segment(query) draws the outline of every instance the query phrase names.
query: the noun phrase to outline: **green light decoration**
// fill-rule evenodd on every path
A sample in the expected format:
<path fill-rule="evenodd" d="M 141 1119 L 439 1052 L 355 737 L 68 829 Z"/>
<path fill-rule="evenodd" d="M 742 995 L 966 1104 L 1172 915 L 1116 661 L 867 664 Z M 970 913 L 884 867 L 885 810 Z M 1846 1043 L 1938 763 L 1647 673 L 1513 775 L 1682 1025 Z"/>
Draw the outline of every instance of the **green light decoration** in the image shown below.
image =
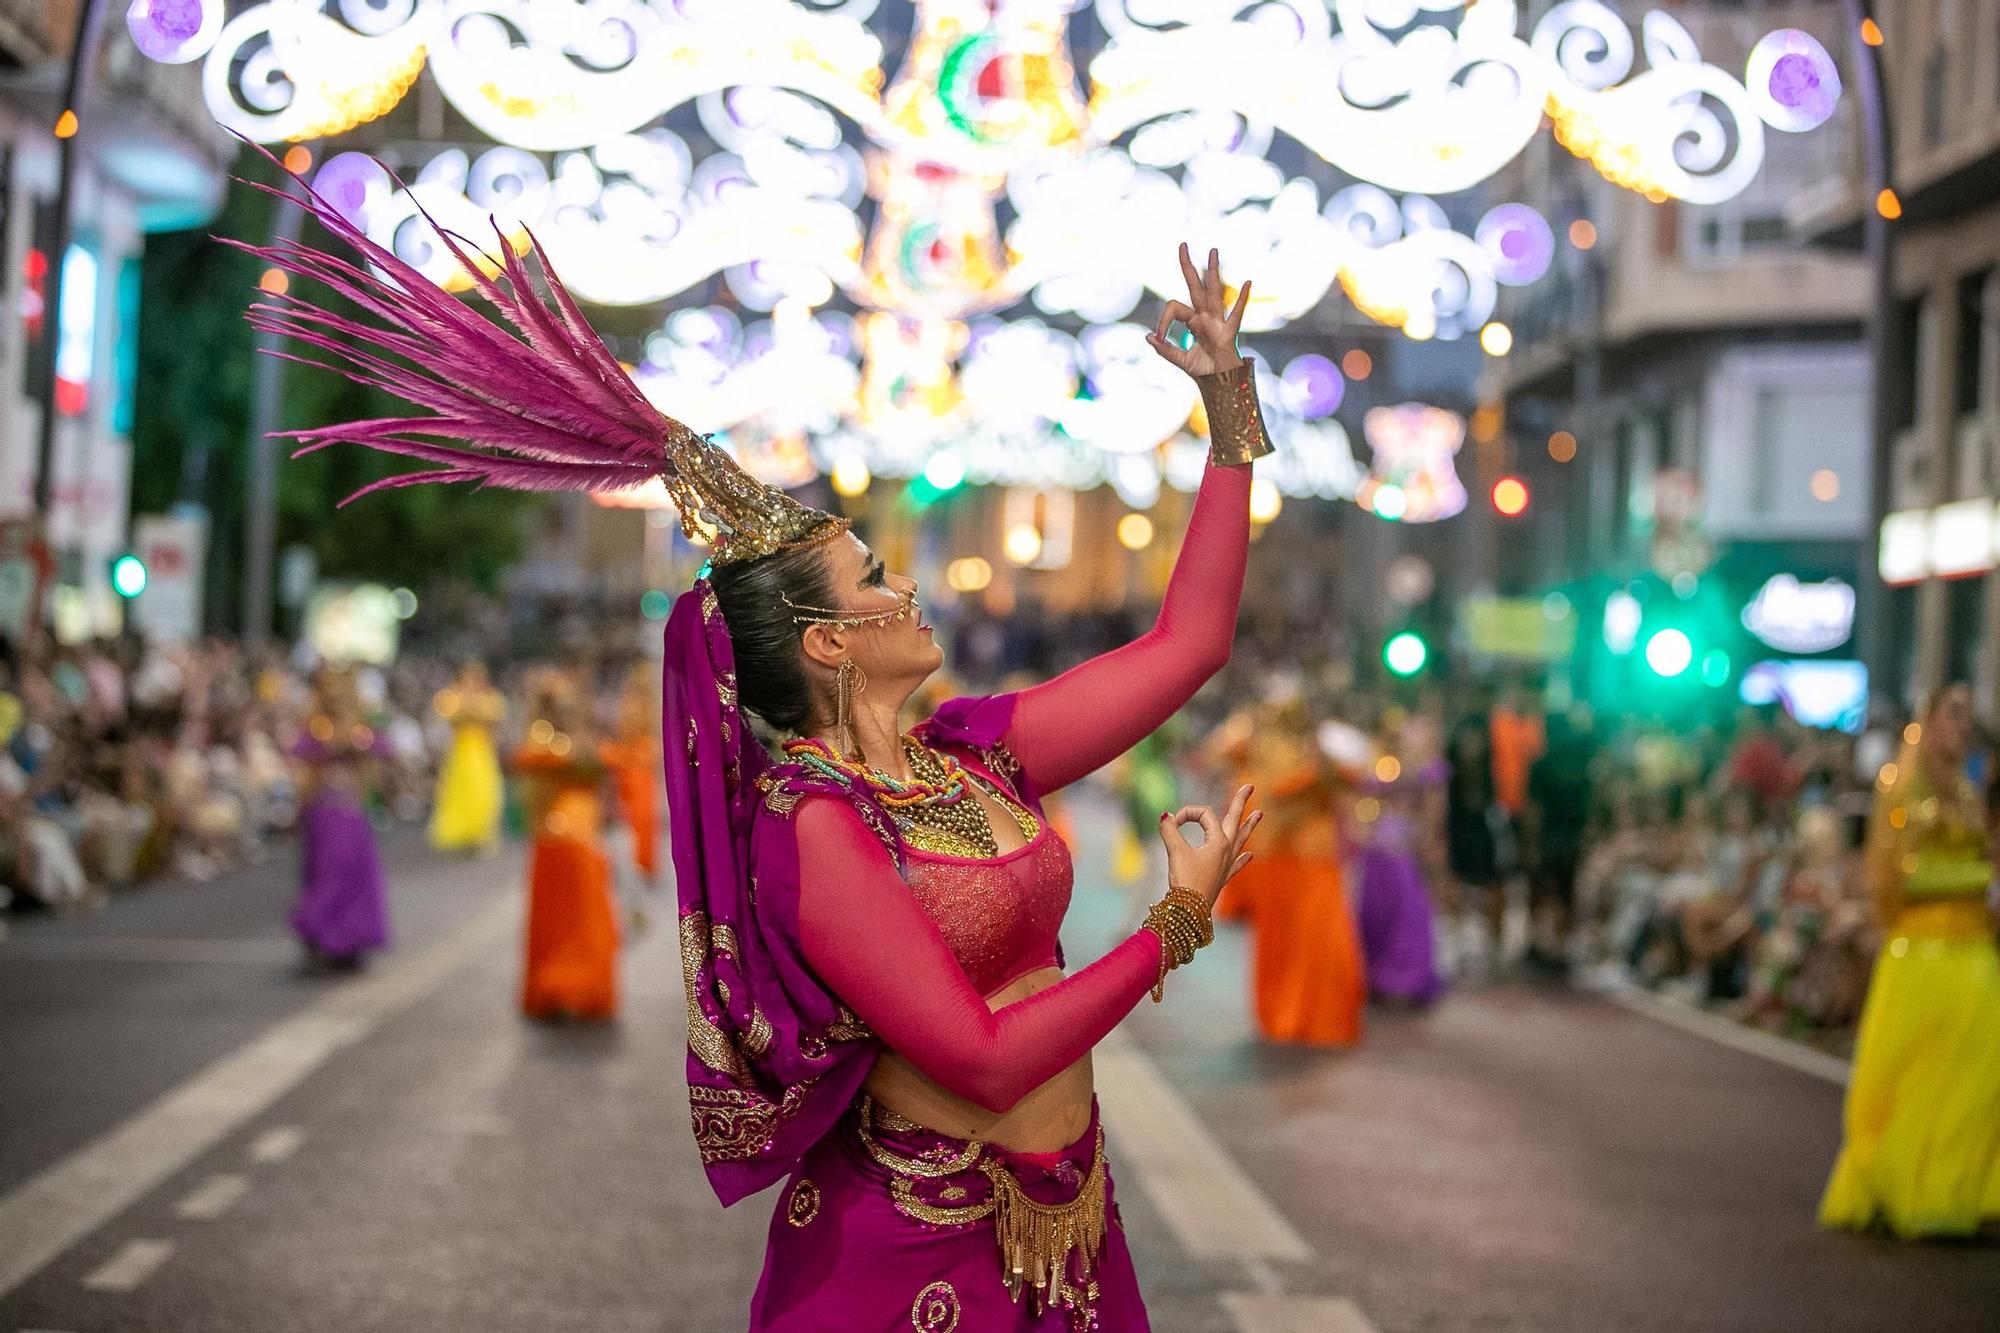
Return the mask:
<path fill-rule="evenodd" d="M 110 574 L 112 588 L 117 595 L 128 600 L 138 597 L 146 589 L 148 582 L 148 572 L 144 562 L 135 555 L 126 554 L 117 558 L 112 564 Z"/>
<path fill-rule="evenodd" d="M 1664 678 L 1675 678 L 1685 673 L 1693 662 L 1693 646 L 1687 634 L 1678 628 L 1661 629 L 1649 638 L 1645 647 L 1645 659 L 1648 667 L 1656 674 Z"/>
<path fill-rule="evenodd" d="M 670 613 L 674 597 L 661 589 L 650 589 L 640 596 L 640 609 L 643 616 L 650 621 L 663 621 Z"/>
<path fill-rule="evenodd" d="M 1700 666 L 1700 674 L 1703 684 L 1711 688 L 1720 688 L 1728 682 L 1732 671 L 1733 663 L 1728 653 L 1720 649 L 1712 649 L 1703 655 Z"/>
<path fill-rule="evenodd" d="M 1424 669 L 1429 657 L 1428 646 L 1420 635 L 1411 631 L 1403 631 L 1391 637 L 1384 645 L 1383 661 L 1389 671 L 1399 677 L 1406 678 L 1416 675 Z"/>

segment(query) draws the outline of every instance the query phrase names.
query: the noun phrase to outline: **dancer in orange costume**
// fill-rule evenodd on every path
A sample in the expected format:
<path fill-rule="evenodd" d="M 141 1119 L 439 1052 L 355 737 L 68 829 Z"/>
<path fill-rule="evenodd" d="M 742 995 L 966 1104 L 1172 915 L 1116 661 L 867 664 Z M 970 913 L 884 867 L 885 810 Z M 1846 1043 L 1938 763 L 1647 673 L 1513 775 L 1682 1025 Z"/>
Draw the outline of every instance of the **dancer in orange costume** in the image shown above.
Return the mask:
<path fill-rule="evenodd" d="M 570 681 L 552 673 L 538 680 L 533 690 L 533 721 L 513 764 L 524 786 L 524 802 L 532 830 L 529 913 L 521 1005 L 530 1018 L 607 1020 L 616 1016 L 619 931 L 614 911 L 609 862 L 601 842 L 601 796 L 606 770 L 590 739 L 587 712 Z"/>
<path fill-rule="evenodd" d="M 1264 866 L 1248 908 L 1253 928 L 1254 1012 L 1259 1029 L 1268 1040 L 1313 1045 L 1351 1045 L 1361 1040 L 1366 991 L 1358 928 L 1346 894 L 1335 811 L 1335 772 L 1317 746 L 1301 702 L 1265 708 L 1247 755 L 1247 779 L 1265 802 L 1268 845 L 1250 868 Z"/>
<path fill-rule="evenodd" d="M 600 747 L 600 753 L 611 772 L 619 813 L 632 834 L 632 862 L 649 888 L 656 884 L 659 866 L 661 757 L 659 748 L 658 681 L 649 665 L 634 666 L 620 695 L 614 735 Z"/>

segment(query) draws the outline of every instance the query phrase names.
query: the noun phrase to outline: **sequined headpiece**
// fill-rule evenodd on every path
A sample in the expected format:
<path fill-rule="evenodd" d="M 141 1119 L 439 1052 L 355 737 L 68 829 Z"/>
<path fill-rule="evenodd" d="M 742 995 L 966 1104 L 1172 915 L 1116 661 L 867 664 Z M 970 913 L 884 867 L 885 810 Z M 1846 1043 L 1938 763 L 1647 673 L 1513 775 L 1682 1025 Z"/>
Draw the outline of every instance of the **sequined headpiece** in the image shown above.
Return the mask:
<path fill-rule="evenodd" d="M 498 320 L 454 296 L 372 239 L 336 204 L 289 171 L 298 201 L 331 233 L 361 256 L 362 265 L 293 240 L 262 246 L 221 238 L 285 273 L 318 281 L 363 311 L 362 320 L 336 315 L 288 290 L 270 291 L 247 315 L 255 329 L 317 349 L 327 360 L 281 351 L 273 355 L 324 368 L 406 400 L 424 413 L 279 433 L 302 442 L 301 455 L 335 444 L 355 444 L 435 465 L 380 480 L 348 497 L 419 483 L 468 481 L 518 490 L 615 492 L 662 479 L 690 538 L 708 540 L 713 564 L 736 563 L 829 540 L 847 530 L 848 520 L 813 509 L 750 476 L 725 450 L 650 403 L 588 323 L 533 236 L 525 233 L 525 250 L 495 224 L 496 252 L 489 255 L 422 215 Z M 552 309 L 535 288 L 537 276 L 553 301 Z M 248 182 L 276 196 L 286 193 L 276 187 Z"/>

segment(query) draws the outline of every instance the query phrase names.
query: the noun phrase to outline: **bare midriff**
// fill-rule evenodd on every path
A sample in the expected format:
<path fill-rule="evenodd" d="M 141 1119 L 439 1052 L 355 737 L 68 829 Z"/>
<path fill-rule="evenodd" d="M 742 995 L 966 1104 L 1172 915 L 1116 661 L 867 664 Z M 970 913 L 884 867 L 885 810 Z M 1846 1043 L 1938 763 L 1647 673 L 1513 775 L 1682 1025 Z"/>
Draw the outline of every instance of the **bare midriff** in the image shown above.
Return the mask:
<path fill-rule="evenodd" d="M 1018 1152 L 1053 1152 L 1069 1146 L 1083 1136 L 1089 1126 L 1094 1085 L 1091 1058 L 1087 1054 L 1023 1097 L 1005 1112 L 993 1112 L 946 1090 L 892 1050 L 885 1050 L 877 1061 L 864 1087 L 880 1105 L 945 1136 L 986 1142 Z M 1053 986 L 1065 977 L 1061 968 L 1049 966 L 1022 975 L 987 997 L 988 1008 L 996 1010 Z"/>

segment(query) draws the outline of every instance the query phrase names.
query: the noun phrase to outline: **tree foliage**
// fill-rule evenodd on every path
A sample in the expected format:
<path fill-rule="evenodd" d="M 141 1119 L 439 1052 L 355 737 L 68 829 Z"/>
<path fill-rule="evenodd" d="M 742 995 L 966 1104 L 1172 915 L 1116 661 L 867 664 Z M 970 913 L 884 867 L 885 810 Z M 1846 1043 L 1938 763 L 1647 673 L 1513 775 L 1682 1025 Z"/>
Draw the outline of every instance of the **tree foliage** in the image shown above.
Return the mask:
<path fill-rule="evenodd" d="M 249 452 L 254 446 L 290 453 L 286 440 L 255 444 L 248 439 L 255 341 L 242 313 L 255 294 L 261 267 L 254 258 L 216 242 L 217 235 L 261 241 L 269 235 L 274 200 L 234 181 L 222 211 L 208 228 L 149 236 L 143 263 L 132 495 L 135 512 L 159 512 L 180 501 L 199 502 L 211 515 L 208 602 L 212 624 L 235 624 L 240 607 Z M 278 548 L 304 543 L 314 551 L 323 577 L 377 580 L 425 591 L 452 582 L 489 590 L 520 550 L 523 508 L 534 503 L 531 497 L 437 485 L 379 492 L 343 509 L 339 503 L 363 484 L 405 468 L 363 450 L 341 448 L 278 464 Z M 325 371 L 289 363 L 283 366 L 281 424 L 285 429 L 399 412 L 396 400 Z M 262 161 L 245 153 L 238 171 L 269 173 Z"/>

